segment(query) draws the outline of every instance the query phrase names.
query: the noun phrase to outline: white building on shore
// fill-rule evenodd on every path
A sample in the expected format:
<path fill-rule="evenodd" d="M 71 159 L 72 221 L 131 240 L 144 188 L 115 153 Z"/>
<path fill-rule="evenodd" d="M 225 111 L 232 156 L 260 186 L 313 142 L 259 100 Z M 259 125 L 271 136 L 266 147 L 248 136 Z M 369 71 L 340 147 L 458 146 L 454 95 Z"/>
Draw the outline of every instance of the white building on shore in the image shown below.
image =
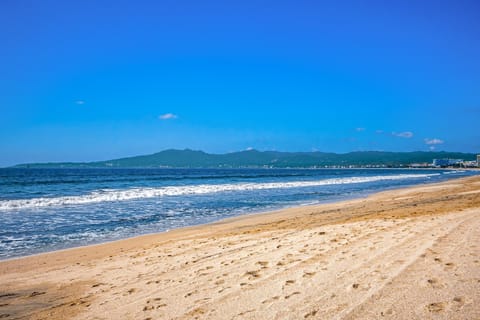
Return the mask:
<path fill-rule="evenodd" d="M 435 167 L 443 167 L 458 166 L 462 164 L 463 163 L 463 159 L 453 159 L 445 158 L 443 159 L 433 159 L 433 161 L 432 165 Z"/>

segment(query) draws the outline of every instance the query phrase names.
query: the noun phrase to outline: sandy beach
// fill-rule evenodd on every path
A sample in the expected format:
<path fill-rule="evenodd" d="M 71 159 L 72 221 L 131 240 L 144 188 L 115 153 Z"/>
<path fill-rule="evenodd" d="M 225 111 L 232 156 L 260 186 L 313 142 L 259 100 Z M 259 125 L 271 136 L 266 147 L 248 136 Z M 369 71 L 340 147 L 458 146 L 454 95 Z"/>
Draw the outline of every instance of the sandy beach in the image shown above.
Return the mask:
<path fill-rule="evenodd" d="M 55 252 L 0 262 L 0 319 L 400 319 L 480 319 L 480 177 L 470 177 L 441 183 L 383 192 L 364 198 L 336 203 L 287 209 L 270 213 L 244 216 L 206 225 L 97 245 Z"/>

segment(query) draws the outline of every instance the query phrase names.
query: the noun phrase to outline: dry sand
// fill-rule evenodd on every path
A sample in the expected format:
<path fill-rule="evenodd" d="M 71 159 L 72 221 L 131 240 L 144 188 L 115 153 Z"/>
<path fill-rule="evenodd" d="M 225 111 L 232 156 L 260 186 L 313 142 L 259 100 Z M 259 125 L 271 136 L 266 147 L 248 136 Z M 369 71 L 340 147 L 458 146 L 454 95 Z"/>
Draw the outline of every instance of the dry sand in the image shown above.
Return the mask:
<path fill-rule="evenodd" d="M 480 176 L 441 183 L 380 193 L 367 198 L 332 204 L 296 208 L 226 220 L 219 223 L 109 243 L 0 262 L 0 319 L 280 319 L 480 319 Z"/>

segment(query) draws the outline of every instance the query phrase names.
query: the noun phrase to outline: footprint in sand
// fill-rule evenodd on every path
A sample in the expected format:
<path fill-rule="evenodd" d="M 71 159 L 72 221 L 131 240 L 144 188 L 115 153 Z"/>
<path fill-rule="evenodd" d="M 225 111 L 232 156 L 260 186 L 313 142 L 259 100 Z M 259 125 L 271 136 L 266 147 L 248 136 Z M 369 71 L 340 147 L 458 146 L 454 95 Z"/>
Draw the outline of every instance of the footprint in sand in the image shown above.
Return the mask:
<path fill-rule="evenodd" d="M 259 278 L 261 276 L 259 272 L 259 270 L 254 270 L 250 271 L 247 271 L 245 274 L 245 276 L 247 276 L 249 280 L 254 280 L 252 279 Z"/>
<path fill-rule="evenodd" d="M 92 287 L 93 288 L 98 287 L 102 285 L 104 285 L 104 283 L 95 283 L 97 284 L 93 284 Z"/>
<path fill-rule="evenodd" d="M 192 296 L 194 294 L 198 293 L 198 290 L 193 290 L 195 291 L 190 292 L 183 296 L 186 298 Z"/>
<path fill-rule="evenodd" d="M 437 302 L 435 303 L 431 303 L 427 305 L 427 310 L 430 312 L 437 313 L 443 311 L 445 307 L 445 304 L 442 302 Z"/>
<path fill-rule="evenodd" d="M 317 313 L 318 311 L 316 310 L 314 310 L 304 315 L 305 320 L 306 319 L 310 317 L 314 317 Z"/>
<path fill-rule="evenodd" d="M 263 301 L 262 300 L 262 304 L 264 304 L 278 300 L 280 297 L 281 296 L 274 296 L 274 297 L 267 299 Z"/>
<path fill-rule="evenodd" d="M 225 287 L 221 289 L 217 292 L 220 293 L 221 293 L 228 289 L 232 288 L 230 287 Z"/>
<path fill-rule="evenodd" d="M 268 266 L 269 262 L 267 261 L 259 261 L 255 263 L 261 266 L 261 268 L 268 268 Z"/>
<path fill-rule="evenodd" d="M 457 305 L 457 307 L 460 307 L 464 305 L 465 304 L 465 300 L 464 297 L 461 296 L 457 296 L 453 298 L 453 300 Z"/>
<path fill-rule="evenodd" d="M 289 299 L 291 297 L 295 295 L 299 295 L 301 293 L 298 291 L 296 291 L 291 294 L 284 297 L 285 299 Z"/>
<path fill-rule="evenodd" d="M 383 311 L 379 314 L 383 317 L 385 316 L 389 316 L 393 315 L 393 311 L 392 309 L 388 309 L 388 310 L 384 312 Z"/>
<path fill-rule="evenodd" d="M 206 313 L 206 310 L 202 308 L 198 307 L 199 308 L 196 308 L 186 314 L 188 316 L 198 316 Z"/>
<path fill-rule="evenodd" d="M 439 282 L 439 280 L 435 278 L 430 278 L 432 279 L 428 279 L 427 282 L 430 286 L 436 289 L 443 288 L 444 286 L 443 284 Z"/>

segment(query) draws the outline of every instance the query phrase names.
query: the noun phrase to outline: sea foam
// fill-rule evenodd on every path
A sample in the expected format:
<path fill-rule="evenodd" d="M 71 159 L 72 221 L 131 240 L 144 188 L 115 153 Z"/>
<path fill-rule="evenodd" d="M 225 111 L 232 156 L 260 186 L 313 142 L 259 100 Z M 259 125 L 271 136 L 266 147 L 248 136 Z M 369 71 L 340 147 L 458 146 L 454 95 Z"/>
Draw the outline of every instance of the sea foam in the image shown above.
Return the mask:
<path fill-rule="evenodd" d="M 400 174 L 398 175 L 391 175 L 360 177 L 335 178 L 312 181 L 273 182 L 265 183 L 240 183 L 218 184 L 207 184 L 176 186 L 132 188 L 123 190 L 117 189 L 107 189 L 97 190 L 87 194 L 82 195 L 55 197 L 45 197 L 26 199 L 5 200 L 0 202 L 0 210 L 13 210 L 60 206 L 89 204 L 94 203 L 123 201 L 171 196 L 211 194 L 213 193 L 243 191 L 250 191 L 268 189 L 296 188 L 346 184 L 363 183 L 386 180 L 395 180 L 423 178 L 439 175 L 440 174 Z"/>

